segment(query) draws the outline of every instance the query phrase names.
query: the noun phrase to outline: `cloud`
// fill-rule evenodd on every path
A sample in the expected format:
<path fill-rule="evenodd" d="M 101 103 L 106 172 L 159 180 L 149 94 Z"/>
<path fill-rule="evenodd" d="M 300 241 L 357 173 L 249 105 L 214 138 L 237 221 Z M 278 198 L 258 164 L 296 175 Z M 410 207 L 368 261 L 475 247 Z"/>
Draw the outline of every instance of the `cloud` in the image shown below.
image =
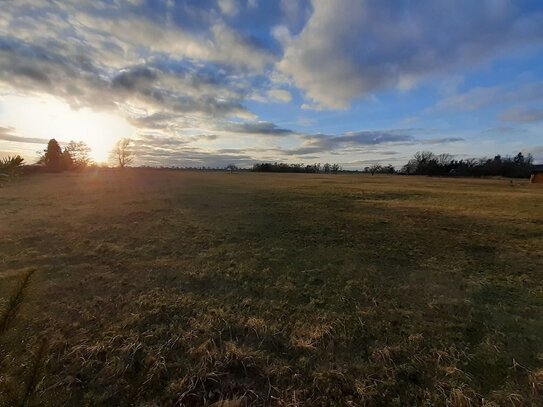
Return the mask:
<path fill-rule="evenodd" d="M 218 5 L 221 12 L 225 15 L 229 17 L 231 17 L 235 16 L 240 12 L 239 8 L 240 6 L 237 0 L 218 0 Z"/>
<path fill-rule="evenodd" d="M 524 104 L 543 100 L 543 83 L 537 82 L 509 88 L 504 86 L 500 87 L 476 87 L 462 93 L 450 96 L 439 101 L 437 105 L 431 110 L 438 111 L 477 111 L 486 108 L 506 104 L 520 103 Z"/>
<path fill-rule="evenodd" d="M 348 132 L 342 135 L 338 135 L 334 136 L 321 134 L 313 135 L 304 135 L 302 145 L 298 148 L 285 151 L 286 154 L 293 155 L 302 155 L 336 151 L 351 152 L 357 151 L 361 147 L 365 150 L 383 145 L 406 145 L 429 144 L 443 144 L 464 141 L 464 138 L 452 137 L 425 139 L 418 138 L 411 134 L 412 130 L 397 129 L 395 130 L 382 130 L 368 131 Z"/>
<path fill-rule="evenodd" d="M 459 94 L 453 95 L 439 101 L 434 110 L 449 111 L 475 111 L 501 102 L 501 99 L 497 97 L 501 93 L 499 88 L 495 87 L 484 88 L 478 87 L 468 90 L 470 91 Z"/>
<path fill-rule="evenodd" d="M 303 155 L 320 153 L 325 152 L 329 152 L 340 149 L 346 149 L 363 146 L 374 146 L 384 144 L 390 144 L 402 142 L 411 142 L 415 140 L 415 136 L 392 130 L 394 131 L 366 131 L 352 132 L 337 136 L 325 135 L 326 134 L 309 135 L 303 136 L 304 141 L 300 147 L 285 151 L 287 155 Z"/>
<path fill-rule="evenodd" d="M 524 134 L 528 132 L 526 129 L 516 127 L 506 126 L 501 126 L 499 127 L 494 127 L 483 131 L 483 133 L 490 134 L 497 134 L 501 135 L 514 134 Z"/>
<path fill-rule="evenodd" d="M 361 145 L 374 145 L 386 143 L 408 142 L 414 140 L 413 135 L 402 134 L 398 134 L 390 132 L 372 131 L 362 131 L 358 132 L 351 132 L 347 133 L 343 136 L 339 136 L 332 139 L 337 143 L 345 143 Z"/>
<path fill-rule="evenodd" d="M 232 163 L 242 166 L 250 166 L 259 160 L 242 151 L 206 151 L 198 148 L 187 146 L 183 143 L 174 143 L 172 144 L 164 143 L 160 146 L 152 142 L 148 144 L 143 144 L 137 141 L 133 148 L 138 165 L 162 166 L 195 167 L 210 166 L 216 168 L 225 166 Z"/>
<path fill-rule="evenodd" d="M 502 113 L 499 118 L 505 122 L 526 123 L 530 123 L 539 122 L 543 121 L 543 108 L 512 108 Z"/>
<path fill-rule="evenodd" d="M 257 135 L 274 136 L 284 136 L 294 134 L 292 130 L 287 129 L 278 127 L 276 124 L 269 122 L 262 121 L 260 122 L 249 122 L 237 123 L 231 122 L 225 123 L 220 127 L 224 130 L 232 133 L 253 134 Z"/>
<path fill-rule="evenodd" d="M 111 83 L 114 88 L 121 88 L 129 90 L 134 90 L 141 87 L 145 87 L 155 82 L 158 78 L 158 74 L 153 70 L 147 67 L 143 66 L 130 69 L 121 70 L 113 79 Z"/>
<path fill-rule="evenodd" d="M 7 141 L 20 143 L 41 144 L 47 144 L 49 140 L 47 139 L 27 137 L 17 136 L 13 134 L 14 129 L 6 127 L 0 127 L 0 141 Z"/>
<path fill-rule="evenodd" d="M 272 56 L 264 49 L 249 41 L 239 33 L 232 30 L 223 23 L 219 21 L 210 24 L 206 33 L 198 35 L 173 24 L 158 24 L 144 17 L 130 15 L 119 18 L 96 14 L 83 13 L 79 12 L 73 18 L 74 27 L 81 38 L 89 42 L 98 40 L 112 43 L 123 49 L 127 53 L 137 55 L 142 53 L 137 49 L 142 49 L 152 53 L 160 53 L 172 59 L 190 58 L 194 60 L 214 62 L 257 70 L 261 70 L 273 60 Z M 231 0 L 220 3 L 231 3 Z"/>
<path fill-rule="evenodd" d="M 268 96 L 271 101 L 275 102 L 284 103 L 288 103 L 292 101 L 292 96 L 290 92 L 286 90 L 278 89 L 273 89 L 269 91 L 268 92 Z"/>
<path fill-rule="evenodd" d="M 281 38 L 285 48 L 283 57 L 277 68 L 291 77 L 296 85 L 317 105 L 337 109 L 346 108 L 351 100 L 368 96 L 375 92 L 386 89 L 409 90 L 421 82 L 433 77 L 476 66 L 514 47 L 543 44 L 543 13 L 525 11 L 514 2 L 502 1 L 445 0 L 438 2 L 432 0 L 387 2 L 372 0 L 362 2 L 358 0 L 312 0 L 313 12 L 301 34 Z"/>
<path fill-rule="evenodd" d="M 436 144 L 440 144 L 453 143 L 465 141 L 465 139 L 460 137 L 446 137 L 444 138 L 438 138 L 426 140 L 422 141 L 422 144 L 429 144 L 431 145 Z"/>
<path fill-rule="evenodd" d="M 531 148 L 529 148 L 522 152 L 525 154 L 530 154 L 532 155 L 534 159 L 534 163 L 538 163 L 543 164 L 543 146 L 536 146 Z"/>
<path fill-rule="evenodd" d="M 310 6 L 309 1 L 303 0 L 281 0 L 279 4 L 287 25 L 291 30 L 297 31 L 301 29 L 309 17 L 311 10 Z"/>

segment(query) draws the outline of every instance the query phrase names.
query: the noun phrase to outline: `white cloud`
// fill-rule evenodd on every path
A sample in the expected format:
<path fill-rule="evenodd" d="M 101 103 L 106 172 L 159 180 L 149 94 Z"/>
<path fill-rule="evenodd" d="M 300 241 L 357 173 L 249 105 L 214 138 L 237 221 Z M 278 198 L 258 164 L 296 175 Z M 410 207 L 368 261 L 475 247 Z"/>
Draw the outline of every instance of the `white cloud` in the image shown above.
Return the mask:
<path fill-rule="evenodd" d="M 537 82 L 511 87 L 512 86 L 475 87 L 465 92 L 449 96 L 439 101 L 434 108 L 430 109 L 436 111 L 476 111 L 485 108 L 498 105 L 519 103 L 523 105 L 534 102 L 543 101 L 543 83 Z"/>
<path fill-rule="evenodd" d="M 283 72 L 291 76 L 298 87 L 305 91 L 308 97 L 322 106 L 339 109 L 347 107 L 350 101 L 384 89 L 409 90 L 422 81 L 460 68 L 464 69 L 473 67 L 515 46 L 543 43 L 543 15 L 539 13 L 522 14 L 513 2 L 487 0 L 475 2 L 471 0 L 424 0 L 413 2 L 406 0 L 395 2 L 347 0 L 312 0 L 313 13 L 304 28 L 299 35 L 288 38 L 283 30 L 275 34 L 285 45 L 284 57 L 277 67 Z"/>
<path fill-rule="evenodd" d="M 230 17 L 231 17 L 235 16 L 239 14 L 239 4 L 237 0 L 218 0 L 218 4 L 219 8 L 224 15 Z"/>
<path fill-rule="evenodd" d="M 269 91 L 268 90 L 268 95 L 269 99 L 275 102 L 286 103 L 287 103 L 291 102 L 292 98 L 292 96 L 290 92 L 286 90 L 280 89 L 273 89 Z"/>

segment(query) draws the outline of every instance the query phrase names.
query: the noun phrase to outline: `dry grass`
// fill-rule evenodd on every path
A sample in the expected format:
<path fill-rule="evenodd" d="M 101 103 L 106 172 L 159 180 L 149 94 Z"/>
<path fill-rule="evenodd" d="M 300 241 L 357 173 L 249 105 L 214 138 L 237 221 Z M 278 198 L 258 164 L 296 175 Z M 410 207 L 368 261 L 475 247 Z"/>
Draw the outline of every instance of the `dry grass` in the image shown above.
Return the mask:
<path fill-rule="evenodd" d="M 144 170 L 130 170 L 32 176 L 17 180 L 0 191 L 0 405 L 42 405 L 313 406 L 450 405 L 455 406 L 541 405 L 543 390 L 543 254 L 543 189 L 523 183 L 500 180 L 473 180 L 375 176 L 196 173 Z"/>

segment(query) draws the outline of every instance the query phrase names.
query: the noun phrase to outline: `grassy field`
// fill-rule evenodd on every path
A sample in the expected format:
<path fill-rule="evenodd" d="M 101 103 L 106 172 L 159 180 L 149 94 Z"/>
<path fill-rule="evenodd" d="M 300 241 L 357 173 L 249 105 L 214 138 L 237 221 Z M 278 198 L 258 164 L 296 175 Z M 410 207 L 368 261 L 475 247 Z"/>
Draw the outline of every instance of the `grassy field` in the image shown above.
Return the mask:
<path fill-rule="evenodd" d="M 0 405 L 26 405 L 243 406 L 247 405 L 316 406 L 412 405 L 491 406 L 543 406 L 543 188 L 523 182 L 383 176 L 233 173 L 197 173 L 150 170 L 107 170 L 77 174 L 47 174 L 20 178 L 0 190 Z"/>

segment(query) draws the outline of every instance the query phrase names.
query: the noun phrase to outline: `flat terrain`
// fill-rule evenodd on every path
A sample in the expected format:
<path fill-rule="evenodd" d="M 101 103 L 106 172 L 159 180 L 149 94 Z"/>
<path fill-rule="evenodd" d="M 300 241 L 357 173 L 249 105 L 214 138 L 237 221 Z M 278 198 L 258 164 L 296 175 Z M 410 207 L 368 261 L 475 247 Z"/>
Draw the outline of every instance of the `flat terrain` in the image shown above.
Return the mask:
<path fill-rule="evenodd" d="M 370 405 L 541 406 L 543 394 L 543 188 L 520 181 L 448 179 L 390 176 L 228 173 L 198 173 L 151 170 L 105 170 L 78 174 L 46 174 L 21 178 L 0 189 L 0 405 L 159 405 L 198 406 L 206 405 L 357 406 Z"/>

